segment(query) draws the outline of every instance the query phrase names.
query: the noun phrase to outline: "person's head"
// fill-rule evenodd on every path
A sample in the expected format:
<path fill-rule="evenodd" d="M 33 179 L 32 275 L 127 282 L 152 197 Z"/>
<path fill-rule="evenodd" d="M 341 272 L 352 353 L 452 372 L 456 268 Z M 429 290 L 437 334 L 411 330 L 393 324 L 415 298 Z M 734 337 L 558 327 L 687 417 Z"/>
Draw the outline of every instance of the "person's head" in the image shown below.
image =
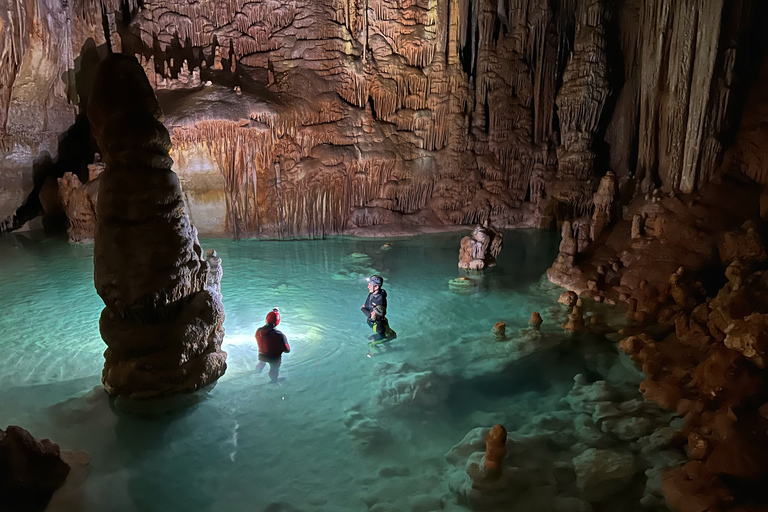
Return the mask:
<path fill-rule="evenodd" d="M 381 305 L 377 305 L 372 309 L 371 313 L 371 317 L 372 319 L 381 318 L 385 317 L 386 313 L 386 309 L 382 306 Z"/>
<path fill-rule="evenodd" d="M 279 309 L 276 307 L 266 315 L 266 323 L 269 324 L 276 326 L 280 323 L 280 316 Z"/>
<path fill-rule="evenodd" d="M 368 283 L 368 289 L 370 293 L 374 293 L 376 291 L 380 289 L 383 283 L 383 278 L 377 275 L 373 275 L 367 279 Z"/>

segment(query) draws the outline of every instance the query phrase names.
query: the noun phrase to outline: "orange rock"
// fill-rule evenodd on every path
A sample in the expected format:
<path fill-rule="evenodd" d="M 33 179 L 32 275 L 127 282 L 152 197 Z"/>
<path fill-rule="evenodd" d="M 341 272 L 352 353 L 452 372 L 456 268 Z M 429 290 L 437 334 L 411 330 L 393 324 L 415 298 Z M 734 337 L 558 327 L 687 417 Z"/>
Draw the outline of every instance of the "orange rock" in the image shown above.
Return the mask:
<path fill-rule="evenodd" d="M 507 455 L 506 445 L 507 431 L 502 425 L 498 424 L 493 427 L 485 438 L 486 446 L 486 450 L 484 462 L 484 467 L 488 478 L 495 479 L 499 477 L 501 473 L 501 465 L 503 458 Z"/>

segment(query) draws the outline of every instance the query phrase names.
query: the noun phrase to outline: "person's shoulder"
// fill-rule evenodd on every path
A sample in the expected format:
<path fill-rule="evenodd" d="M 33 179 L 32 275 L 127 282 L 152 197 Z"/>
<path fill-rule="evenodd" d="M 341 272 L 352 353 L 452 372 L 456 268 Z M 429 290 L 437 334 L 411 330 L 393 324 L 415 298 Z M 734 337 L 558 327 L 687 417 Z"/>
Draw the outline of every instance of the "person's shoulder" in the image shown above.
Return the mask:
<path fill-rule="evenodd" d="M 379 294 L 385 297 L 386 297 L 387 293 L 385 289 L 384 290 L 383 288 L 379 290 Z"/>

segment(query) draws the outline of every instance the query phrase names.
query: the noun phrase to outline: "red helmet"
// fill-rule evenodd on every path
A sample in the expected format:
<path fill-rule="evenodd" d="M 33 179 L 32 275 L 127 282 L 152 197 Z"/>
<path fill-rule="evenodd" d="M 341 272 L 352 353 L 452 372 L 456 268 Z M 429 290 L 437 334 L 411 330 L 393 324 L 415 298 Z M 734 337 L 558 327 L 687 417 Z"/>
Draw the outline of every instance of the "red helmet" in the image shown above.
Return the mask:
<path fill-rule="evenodd" d="M 275 308 L 267 314 L 266 319 L 266 323 L 268 324 L 272 324 L 276 326 L 280 323 L 280 316 L 279 312 L 277 308 Z"/>

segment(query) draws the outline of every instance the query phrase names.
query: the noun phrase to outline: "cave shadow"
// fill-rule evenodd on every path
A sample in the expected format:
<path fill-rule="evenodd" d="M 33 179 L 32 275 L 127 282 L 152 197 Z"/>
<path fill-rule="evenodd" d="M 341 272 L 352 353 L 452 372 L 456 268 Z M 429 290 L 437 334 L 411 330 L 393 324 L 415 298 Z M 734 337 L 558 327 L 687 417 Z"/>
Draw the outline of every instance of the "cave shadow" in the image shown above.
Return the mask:
<path fill-rule="evenodd" d="M 203 512 L 210 510 L 216 501 L 213 494 L 205 491 L 211 487 L 205 471 L 206 464 L 223 456 L 223 451 L 214 450 L 212 444 L 203 441 L 196 445 L 194 450 L 175 451 L 174 442 L 190 430 L 191 419 L 200 403 L 158 414 L 137 414 L 124 411 L 114 406 L 115 400 L 111 398 L 110 403 L 117 420 L 115 427 L 115 446 L 120 452 L 129 454 L 120 469 L 127 470 L 128 478 L 126 491 L 130 499 L 139 510 L 194 510 Z M 185 475 L 180 475 L 177 468 L 186 468 Z"/>
<path fill-rule="evenodd" d="M 38 216 L 43 215 L 43 227 L 47 233 L 63 233 L 67 226 L 67 220 L 58 196 L 58 184 L 56 180 L 68 172 L 74 172 L 82 182 L 88 181 L 87 165 L 93 162 L 93 155 L 97 147 L 90 133 L 90 124 L 86 114 L 86 105 L 92 89 L 97 65 L 106 54 L 106 44 L 97 47 L 93 39 L 89 38 L 83 45 L 79 56 L 75 61 L 75 69 L 64 72 L 61 77 L 67 91 L 75 90 L 79 98 L 78 113 L 73 124 L 58 137 L 57 155 L 54 159 L 48 151 L 42 151 L 34 160 L 32 168 L 33 188 L 24 202 L 11 217 L 0 222 L 0 233 L 10 232 L 18 229 Z M 70 83 L 73 75 L 75 80 L 74 84 Z"/>
<path fill-rule="evenodd" d="M 500 399 L 511 398 L 530 393 L 546 393 L 555 386 L 563 388 L 563 398 L 573 385 L 573 377 L 582 373 L 590 383 L 606 378 L 594 369 L 594 364 L 590 364 L 589 359 L 595 359 L 603 355 L 611 357 L 616 354 L 611 343 L 601 336 L 589 334 L 571 335 L 562 332 L 562 340 L 551 346 L 510 362 L 500 371 L 457 381 L 450 383 L 446 402 L 449 414 L 458 420 L 469 418 L 474 412 L 495 409 Z M 532 411 L 521 410 L 520 415 L 526 415 Z"/>

